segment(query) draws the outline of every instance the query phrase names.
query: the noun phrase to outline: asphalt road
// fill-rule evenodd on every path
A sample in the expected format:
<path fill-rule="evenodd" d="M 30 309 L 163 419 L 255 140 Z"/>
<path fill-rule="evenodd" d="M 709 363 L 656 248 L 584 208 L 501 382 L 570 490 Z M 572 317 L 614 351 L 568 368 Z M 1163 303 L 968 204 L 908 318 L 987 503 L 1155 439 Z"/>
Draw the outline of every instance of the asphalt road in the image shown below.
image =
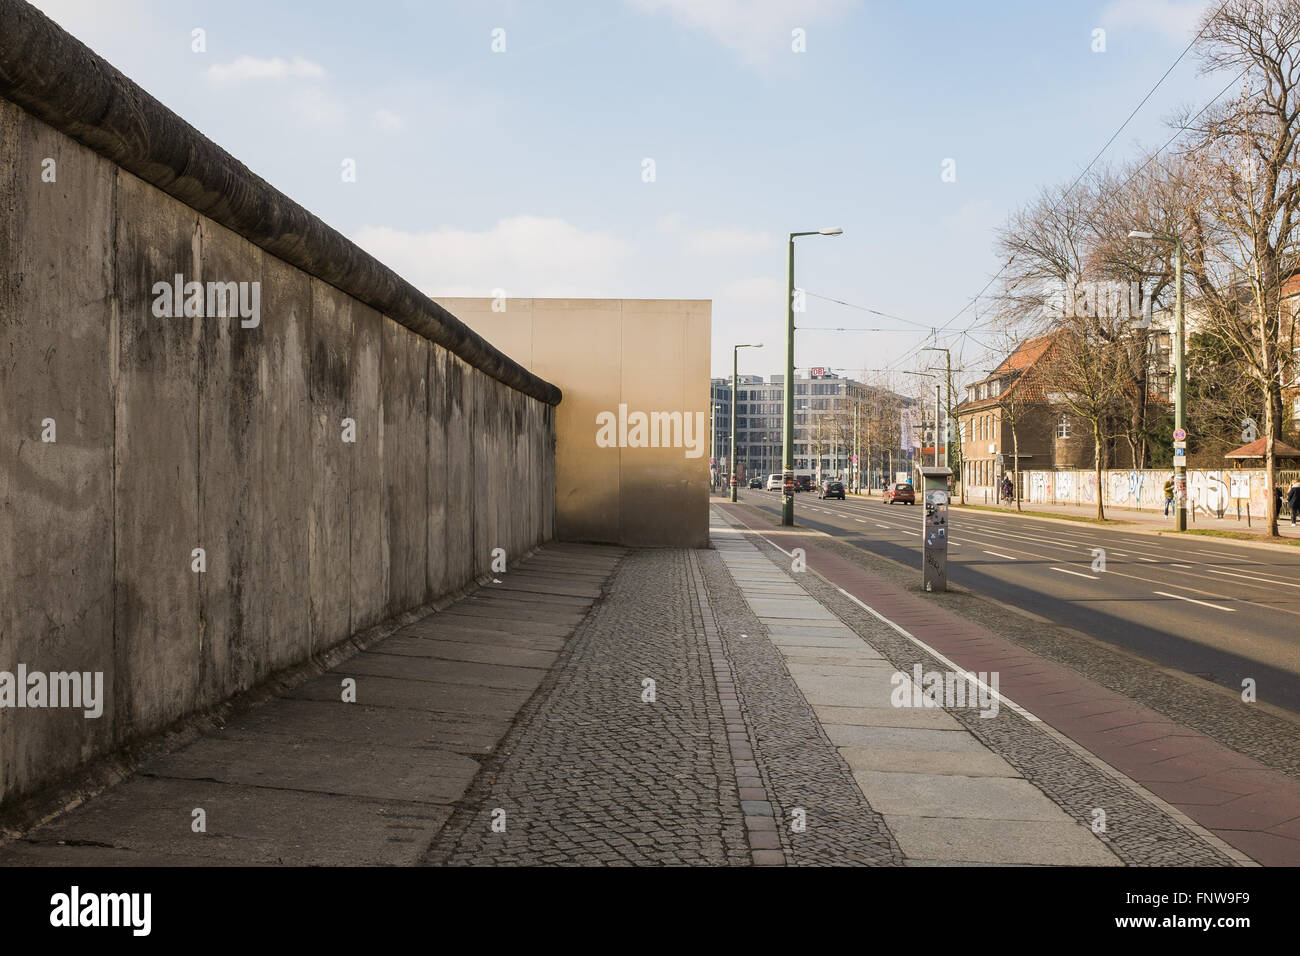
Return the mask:
<path fill-rule="evenodd" d="M 1073 524 L 956 508 L 950 511 L 949 581 L 955 585 L 1033 613 L 1169 667 L 1193 674 L 1240 692 L 1246 678 L 1254 679 L 1258 699 L 1300 715 L 1300 548 L 1295 554 L 1201 537 L 1156 536 L 1083 523 Z M 823 501 L 806 493 L 796 496 L 796 522 L 876 554 L 916 567 L 919 581 L 923 505 L 884 505 L 878 498 Z M 749 489 L 740 498 L 779 519 L 780 494 Z M 1094 549 L 1105 549 L 1105 570 L 1094 570 Z"/>

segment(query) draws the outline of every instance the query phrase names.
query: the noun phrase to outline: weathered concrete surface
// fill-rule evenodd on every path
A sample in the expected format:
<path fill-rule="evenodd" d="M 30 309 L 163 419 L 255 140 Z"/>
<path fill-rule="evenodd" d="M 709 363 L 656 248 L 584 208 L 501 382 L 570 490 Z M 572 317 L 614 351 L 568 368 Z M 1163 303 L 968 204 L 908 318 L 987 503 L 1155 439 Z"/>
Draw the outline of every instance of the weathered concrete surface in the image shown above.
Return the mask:
<path fill-rule="evenodd" d="M 103 672 L 106 690 L 113 686 L 115 665 L 112 644 L 102 638 L 113 629 L 113 381 L 117 315 L 112 273 L 114 168 L 0 99 L 0 671 L 13 672 L 18 662 L 41 660 L 48 670 L 86 669 Z M 79 710 L 13 710 L 0 713 L 0 794 L 6 780 L 63 772 L 113 742 L 112 717 L 87 721 Z M 56 182 L 41 182 L 42 161 L 53 159 Z M 58 230 L 64 241 L 46 244 L 32 239 L 44 231 Z M 45 419 L 53 420 L 55 443 L 42 442 Z"/>
<path fill-rule="evenodd" d="M 507 607 L 523 630 L 535 611 L 554 607 L 541 593 L 524 600 L 490 583 L 445 611 L 426 615 L 317 678 L 249 711 L 183 747 L 145 763 L 137 775 L 0 848 L 0 865 L 199 865 L 212 864 L 392 865 L 417 863 L 467 791 L 488 754 L 496 750 L 522 708 L 556 664 L 568 638 L 597 602 L 589 597 L 568 608 L 572 622 L 556 638 L 501 640 L 494 630 L 454 620 L 450 612 L 463 603 L 483 608 Z M 611 577 L 625 553 L 621 549 L 567 546 L 544 548 L 521 563 L 519 573 L 526 576 L 532 567 L 565 568 L 598 586 Z M 356 702 L 343 700 L 343 681 L 356 680 Z M 194 829 L 195 810 L 204 810 L 206 829 Z"/>
<path fill-rule="evenodd" d="M 491 548 L 504 548 L 509 566 L 553 531 L 553 409 L 319 278 L 294 267 L 8 103 L 0 99 L 0 670 L 103 672 L 104 716 L 88 720 L 79 708 L 0 709 L 0 818 L 40 788 L 66 781 L 77 769 L 230 698 L 365 631 L 432 604 L 491 571 Z M 155 285 L 181 281 L 261 283 L 260 323 L 246 327 L 237 315 L 155 316 Z M 57 442 L 41 442 L 42 420 L 54 419 Z M 40 178 L 46 157 L 56 160 L 54 183 Z M 344 419 L 352 421 L 356 441 L 344 441 Z M 203 549 L 204 571 L 195 570 L 195 549 Z"/>

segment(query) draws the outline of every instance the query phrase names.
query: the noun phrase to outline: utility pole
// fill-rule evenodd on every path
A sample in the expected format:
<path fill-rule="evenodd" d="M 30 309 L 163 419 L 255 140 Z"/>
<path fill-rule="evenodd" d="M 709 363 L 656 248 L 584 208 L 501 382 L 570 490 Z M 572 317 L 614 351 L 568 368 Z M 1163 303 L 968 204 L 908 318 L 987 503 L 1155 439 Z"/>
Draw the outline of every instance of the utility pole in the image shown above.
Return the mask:
<path fill-rule="evenodd" d="M 868 420 L 867 427 L 865 455 L 867 466 L 867 493 L 870 495 L 872 488 L 873 473 L 871 431 L 871 424 Z"/>
<path fill-rule="evenodd" d="M 941 385 L 935 384 L 935 423 L 933 435 L 934 441 L 934 463 L 935 467 L 939 467 L 939 433 Z"/>
<path fill-rule="evenodd" d="M 1179 238 L 1175 243 L 1175 277 L 1176 291 L 1175 316 L 1177 347 L 1175 355 L 1175 374 L 1176 380 L 1175 403 L 1175 430 L 1185 435 L 1185 339 L 1183 273 L 1183 245 Z M 1175 489 L 1177 496 L 1176 531 L 1187 531 L 1186 457 L 1184 448 L 1184 457 L 1175 459 Z"/>
<path fill-rule="evenodd" d="M 1175 404 L 1174 415 L 1175 441 L 1185 441 L 1185 338 L 1183 272 L 1184 249 L 1181 236 L 1155 233 L 1134 230 L 1129 232 L 1129 238 L 1169 242 L 1175 245 Z M 1186 482 L 1186 465 L 1185 448 L 1175 448 L 1174 475 L 1176 503 L 1176 531 L 1187 531 Z"/>
<path fill-rule="evenodd" d="M 951 453 L 952 435 L 953 430 L 951 426 L 952 408 L 951 350 L 945 347 L 932 347 L 923 347 L 924 350 L 944 351 L 946 359 L 945 366 L 946 400 L 944 422 L 945 456 L 945 463 L 948 467 L 953 468 L 953 457 Z"/>
<path fill-rule="evenodd" d="M 859 392 L 855 388 L 854 395 L 853 457 L 853 468 L 851 485 L 854 493 L 860 493 L 860 471 L 859 418 Z"/>

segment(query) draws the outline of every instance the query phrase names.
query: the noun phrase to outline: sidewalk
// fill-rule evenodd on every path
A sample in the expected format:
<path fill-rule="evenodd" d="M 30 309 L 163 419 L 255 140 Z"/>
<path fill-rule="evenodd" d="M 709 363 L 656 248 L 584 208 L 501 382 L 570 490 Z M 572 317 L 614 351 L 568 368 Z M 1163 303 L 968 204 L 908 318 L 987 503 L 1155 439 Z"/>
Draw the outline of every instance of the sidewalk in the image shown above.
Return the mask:
<path fill-rule="evenodd" d="M 859 634 L 847 626 L 746 540 L 741 529 L 719 515 L 724 523 L 711 527 L 711 538 L 765 632 L 784 658 L 786 669 L 814 711 L 824 733 L 847 764 L 869 805 L 876 810 L 897 842 L 905 863 L 999 863 L 1118 866 L 1121 862 L 1090 831 L 1071 818 L 1004 760 L 974 737 L 944 709 L 894 705 L 896 667 Z M 920 694 L 909 678 L 901 682 L 902 699 L 910 703 Z"/>
<path fill-rule="evenodd" d="M 866 865 L 1228 865 L 1283 860 L 1300 812 L 1275 774 L 1254 768 L 1239 781 L 1220 768 L 1185 767 L 1189 750 L 1165 747 L 1192 734 L 1151 718 L 1078 677 L 926 604 L 822 549 L 807 531 L 749 530 L 743 506 L 711 505 L 712 548 L 639 550 L 552 544 L 455 605 L 427 617 L 212 733 L 146 765 L 139 773 L 0 849 L 0 865 Z M 1073 714 L 1078 734 L 1113 730 L 1136 756 L 1133 767 L 1180 768 L 1171 781 L 1212 775 L 1219 790 L 1200 780 L 1183 795 L 1223 794 L 1214 829 L 1232 831 L 1226 841 L 1117 769 L 1123 761 L 1104 763 L 1021 707 L 1031 703 L 1040 716 Z M 1002 671 L 999 693 L 927 704 L 912 675 L 954 671 L 953 660 L 973 670 Z M 806 548 L 811 568 L 847 584 L 843 591 L 816 573 L 799 572 L 775 542 Z M 356 703 L 340 699 L 348 678 L 356 680 Z M 908 634 L 881 617 L 906 617 Z"/>
<path fill-rule="evenodd" d="M 889 631 L 871 640 L 906 673 L 920 652 L 943 662 L 935 667 L 999 673 L 999 693 L 1017 705 L 1021 721 L 981 720 L 961 711 L 953 712 L 966 727 L 990 745 L 1079 820 L 1086 823 L 1096 809 L 1103 810 L 1109 823 L 1104 839 L 1126 863 L 1176 864 L 1188 852 L 1202 864 L 1255 861 L 1267 865 L 1300 865 L 1300 780 L 1240 753 L 1210 737 L 942 607 L 942 602 L 864 570 L 822 534 L 804 529 L 773 529 L 745 505 L 715 505 L 755 532 L 751 538 L 773 553 L 799 547 L 818 576 L 804 582 L 814 595 L 862 634 L 864 621 L 888 621 Z M 1217 695 L 1208 706 L 1227 707 Z M 1060 748 L 1056 757 L 1045 757 L 1046 749 Z"/>
<path fill-rule="evenodd" d="M 397 865 L 416 863 L 525 703 L 546 676 L 572 631 L 585 617 L 623 553 L 621 549 L 551 544 L 463 600 L 404 628 L 327 672 L 246 713 L 223 729 L 149 763 L 136 774 L 0 850 L 0 865 L 107 866 L 132 865 Z M 355 703 L 343 702 L 345 680 L 355 681 Z"/>

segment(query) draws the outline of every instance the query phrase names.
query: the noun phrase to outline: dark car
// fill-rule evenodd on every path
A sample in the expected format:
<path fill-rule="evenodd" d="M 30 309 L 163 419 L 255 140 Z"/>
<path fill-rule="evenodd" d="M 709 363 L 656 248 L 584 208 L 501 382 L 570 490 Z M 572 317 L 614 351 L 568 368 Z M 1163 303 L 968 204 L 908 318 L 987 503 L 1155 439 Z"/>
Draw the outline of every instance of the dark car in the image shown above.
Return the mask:
<path fill-rule="evenodd" d="M 811 492 L 813 489 L 813 476 L 809 475 L 800 475 L 795 477 L 795 486 L 794 490 L 797 492 Z"/>
<path fill-rule="evenodd" d="M 750 479 L 747 486 L 752 489 L 763 489 L 763 478 L 756 476 Z"/>
<path fill-rule="evenodd" d="M 845 500 L 845 491 L 844 484 L 840 481 L 823 481 L 820 491 L 819 497 L 823 499 L 828 499 L 837 498 L 841 500 Z"/>
<path fill-rule="evenodd" d="M 886 488 L 883 492 L 883 499 L 886 504 L 892 504 L 899 501 L 914 505 L 916 500 L 915 491 L 912 485 L 904 483 L 896 483 Z"/>

